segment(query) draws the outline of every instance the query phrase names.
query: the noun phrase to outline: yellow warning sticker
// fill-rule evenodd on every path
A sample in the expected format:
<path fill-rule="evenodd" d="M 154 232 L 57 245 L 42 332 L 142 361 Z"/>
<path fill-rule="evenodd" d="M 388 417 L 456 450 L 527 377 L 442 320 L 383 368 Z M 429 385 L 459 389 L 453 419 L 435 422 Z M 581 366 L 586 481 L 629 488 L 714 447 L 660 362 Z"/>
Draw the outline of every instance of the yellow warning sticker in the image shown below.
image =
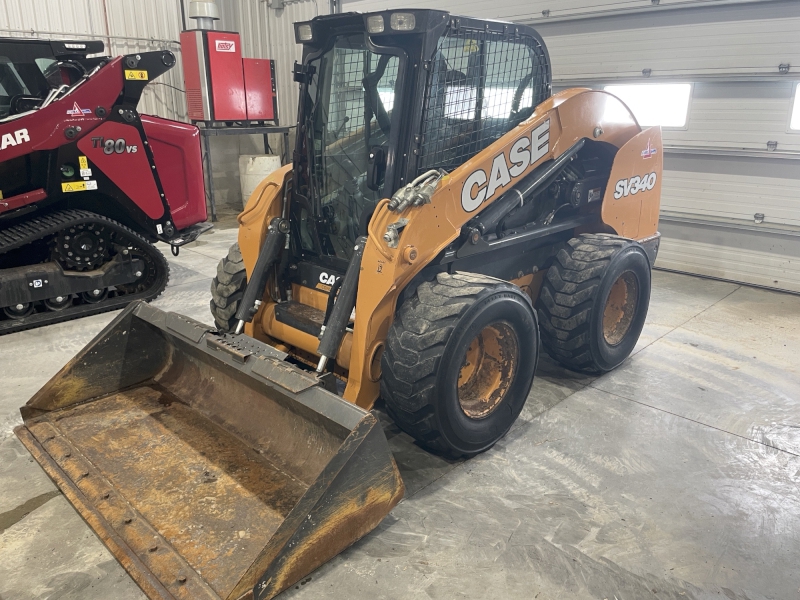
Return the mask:
<path fill-rule="evenodd" d="M 78 159 L 79 161 L 79 165 L 80 169 L 88 169 L 88 161 L 86 156 L 79 156 Z"/>
<path fill-rule="evenodd" d="M 479 51 L 479 48 L 477 40 L 470 39 L 466 41 L 464 47 L 464 51 L 470 53 Z"/>
<path fill-rule="evenodd" d="M 3 194 L 1 189 L 0 191 L 0 200 L 4 199 L 3 198 Z"/>
<path fill-rule="evenodd" d="M 148 81 L 148 72 L 145 70 L 125 70 L 125 80 L 137 80 Z"/>
<path fill-rule="evenodd" d="M 87 191 L 87 183 L 84 181 L 77 182 L 61 183 L 62 188 L 62 192 L 72 192 Z"/>

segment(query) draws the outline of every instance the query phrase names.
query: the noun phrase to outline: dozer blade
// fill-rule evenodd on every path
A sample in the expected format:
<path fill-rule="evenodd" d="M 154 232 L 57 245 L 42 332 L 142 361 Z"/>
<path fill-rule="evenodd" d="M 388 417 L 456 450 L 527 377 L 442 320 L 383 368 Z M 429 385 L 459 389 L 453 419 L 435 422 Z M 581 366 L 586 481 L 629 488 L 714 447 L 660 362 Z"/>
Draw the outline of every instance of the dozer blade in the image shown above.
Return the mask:
<path fill-rule="evenodd" d="M 286 354 L 250 338 L 216 333 L 198 322 L 139 303 L 128 307 L 21 409 L 24 422 L 15 433 L 150 599 L 269 599 L 293 584 L 373 529 L 402 498 L 403 484 L 377 417 L 323 389 L 317 379 L 284 361 Z"/>

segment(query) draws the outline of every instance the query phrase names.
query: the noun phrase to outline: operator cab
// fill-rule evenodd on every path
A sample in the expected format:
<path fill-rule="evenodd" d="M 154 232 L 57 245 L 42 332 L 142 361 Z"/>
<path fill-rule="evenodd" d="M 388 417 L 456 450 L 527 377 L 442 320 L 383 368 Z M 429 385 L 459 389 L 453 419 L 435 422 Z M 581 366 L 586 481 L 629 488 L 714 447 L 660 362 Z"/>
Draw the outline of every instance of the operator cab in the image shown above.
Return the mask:
<path fill-rule="evenodd" d="M 292 254 L 300 269 L 293 269 L 298 283 L 327 291 L 329 283 L 320 281 L 321 274 L 344 274 L 357 238 L 367 233 L 367 225 L 378 202 L 429 169 L 455 169 L 530 116 L 537 105 L 551 95 L 551 77 L 548 54 L 539 35 L 529 27 L 509 23 L 480 21 L 434 10 L 405 10 L 328 15 L 295 25 L 296 40 L 303 45 L 303 62 L 295 67 L 295 80 L 300 83 L 300 104 L 292 197 Z"/>
<path fill-rule="evenodd" d="M 52 91 L 75 84 L 103 59 L 87 59 L 87 54 L 103 53 L 104 43 L 99 41 L 80 41 L 70 42 L 54 41 L 22 40 L 15 38 L 0 38 L 0 121 L 39 108 Z"/>

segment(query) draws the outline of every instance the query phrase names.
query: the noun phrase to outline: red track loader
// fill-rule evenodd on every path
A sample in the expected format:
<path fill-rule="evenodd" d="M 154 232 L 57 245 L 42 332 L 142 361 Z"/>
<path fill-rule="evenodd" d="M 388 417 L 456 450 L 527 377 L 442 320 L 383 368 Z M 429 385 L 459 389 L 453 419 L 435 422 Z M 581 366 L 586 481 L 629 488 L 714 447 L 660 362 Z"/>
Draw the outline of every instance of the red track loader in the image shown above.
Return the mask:
<path fill-rule="evenodd" d="M 152 300 L 164 290 L 169 274 L 168 262 L 152 243 L 162 240 L 176 248 L 191 241 L 208 229 L 198 129 L 191 125 L 140 114 L 136 109 L 145 86 L 175 65 L 175 55 L 165 50 L 111 58 L 100 55 L 105 47 L 101 41 L 49 41 L 0 38 L 0 335 L 122 307 L 137 299 Z"/>

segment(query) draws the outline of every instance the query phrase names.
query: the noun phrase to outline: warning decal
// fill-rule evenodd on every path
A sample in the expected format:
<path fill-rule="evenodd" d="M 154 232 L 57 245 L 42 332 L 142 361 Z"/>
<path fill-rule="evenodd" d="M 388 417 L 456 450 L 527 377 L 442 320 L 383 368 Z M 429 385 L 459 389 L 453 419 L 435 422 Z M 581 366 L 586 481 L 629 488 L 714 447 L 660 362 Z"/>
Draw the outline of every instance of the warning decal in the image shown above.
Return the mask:
<path fill-rule="evenodd" d="M 88 169 L 88 161 L 86 156 L 79 156 L 78 158 L 79 162 L 79 166 L 81 170 Z"/>
<path fill-rule="evenodd" d="M 145 70 L 125 70 L 125 80 L 135 80 L 148 81 L 148 72 Z"/>
<path fill-rule="evenodd" d="M 80 181 L 64 183 L 61 184 L 62 192 L 68 193 L 69 192 L 78 192 L 90 190 L 98 190 L 97 182 L 93 180 L 87 181 Z"/>

